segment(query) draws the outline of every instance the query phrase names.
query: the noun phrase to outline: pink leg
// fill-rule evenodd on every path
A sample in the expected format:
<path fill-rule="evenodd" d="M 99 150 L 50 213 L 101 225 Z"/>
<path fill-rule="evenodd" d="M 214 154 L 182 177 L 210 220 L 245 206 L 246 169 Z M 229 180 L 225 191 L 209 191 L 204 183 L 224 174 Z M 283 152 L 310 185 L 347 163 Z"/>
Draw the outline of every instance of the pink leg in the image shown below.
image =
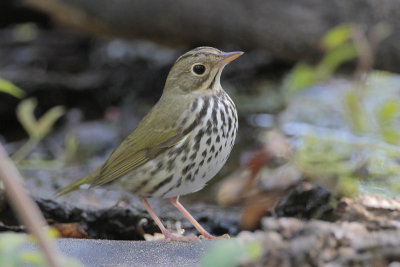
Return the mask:
<path fill-rule="evenodd" d="M 226 238 L 230 236 L 226 234 L 220 237 L 216 237 L 208 233 L 193 217 L 183 206 L 179 201 L 179 197 L 174 197 L 170 198 L 171 203 L 181 211 L 188 219 L 200 233 L 202 237 L 206 238 L 207 239 L 211 239 Z"/>
<path fill-rule="evenodd" d="M 164 226 L 161 221 L 155 213 L 146 199 L 142 198 L 141 199 L 141 200 L 144 205 L 151 216 L 162 232 L 164 236 L 167 241 L 192 241 L 197 240 L 197 237 L 195 236 L 191 236 L 183 237 L 175 236 L 167 230 Z"/>

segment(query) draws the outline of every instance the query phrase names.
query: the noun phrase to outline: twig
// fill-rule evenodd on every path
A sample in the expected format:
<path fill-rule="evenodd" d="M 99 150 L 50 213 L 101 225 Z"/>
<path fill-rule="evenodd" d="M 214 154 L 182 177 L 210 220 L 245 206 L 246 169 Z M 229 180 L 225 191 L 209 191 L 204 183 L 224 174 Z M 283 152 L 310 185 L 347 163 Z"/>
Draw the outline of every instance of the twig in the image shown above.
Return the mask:
<path fill-rule="evenodd" d="M 362 29 L 358 26 L 353 25 L 352 38 L 359 57 L 356 70 L 354 74 L 354 79 L 359 86 L 357 87 L 363 87 L 365 84 L 365 75 L 368 71 L 372 69 L 374 62 L 374 52 L 365 34 Z"/>
<path fill-rule="evenodd" d="M 17 214 L 22 223 L 25 225 L 30 233 L 37 238 L 39 245 L 43 251 L 49 265 L 53 267 L 57 267 L 61 266 L 58 259 L 60 260 L 59 253 L 52 240 L 44 232 L 43 227 L 47 225 L 38 207 L 28 194 L 26 189 L 22 182 L 22 179 L 17 169 L 6 153 L 0 143 L 0 179 L 3 180 L 6 193 L 11 205 Z"/>
<path fill-rule="evenodd" d="M 12 159 L 15 164 L 17 164 L 25 158 L 26 158 L 31 151 L 36 147 L 40 140 L 30 137 L 28 141 L 19 149 L 12 155 Z"/>

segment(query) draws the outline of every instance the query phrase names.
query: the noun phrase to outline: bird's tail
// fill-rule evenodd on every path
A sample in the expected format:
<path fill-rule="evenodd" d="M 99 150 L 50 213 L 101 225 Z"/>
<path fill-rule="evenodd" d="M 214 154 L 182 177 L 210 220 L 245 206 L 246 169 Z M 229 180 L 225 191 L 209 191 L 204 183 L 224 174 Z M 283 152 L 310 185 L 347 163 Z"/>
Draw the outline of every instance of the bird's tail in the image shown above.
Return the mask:
<path fill-rule="evenodd" d="M 92 188 L 93 182 L 99 175 L 101 171 L 102 167 L 101 165 L 100 167 L 90 174 L 76 181 L 61 189 L 55 193 L 55 197 L 59 197 L 61 196 L 77 190 L 81 188 L 79 187 L 84 184 L 90 184 Z"/>
<path fill-rule="evenodd" d="M 63 195 L 67 194 L 73 191 L 78 190 L 80 186 L 87 183 L 87 177 L 84 177 L 76 181 L 61 189 L 55 193 L 55 197 L 59 197 Z"/>

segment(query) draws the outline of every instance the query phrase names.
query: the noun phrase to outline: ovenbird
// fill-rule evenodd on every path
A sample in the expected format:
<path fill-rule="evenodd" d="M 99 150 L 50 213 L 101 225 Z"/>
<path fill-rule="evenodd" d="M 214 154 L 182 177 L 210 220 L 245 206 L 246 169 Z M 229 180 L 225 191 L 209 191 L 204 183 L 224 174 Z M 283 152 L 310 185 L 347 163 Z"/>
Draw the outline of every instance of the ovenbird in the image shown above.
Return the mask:
<path fill-rule="evenodd" d="M 215 237 L 208 233 L 190 214 L 179 201 L 179 196 L 198 191 L 203 188 L 210 179 L 214 177 L 226 162 L 234 143 L 238 127 L 238 120 L 235 105 L 220 84 L 221 73 L 226 64 L 241 56 L 244 52 L 234 52 L 226 53 L 211 47 L 198 47 L 179 57 L 172 68 L 167 78 L 162 96 L 152 109 L 139 123 L 134 131 L 127 137 L 101 166 L 92 173 L 60 190 L 57 195 L 62 195 L 78 189 L 82 184 L 88 184 L 92 187 L 102 185 L 118 179 L 123 188 L 138 195 L 148 211 L 157 224 L 167 240 L 193 240 L 193 237 L 178 237 L 173 235 L 166 229 L 150 206 L 146 198 L 157 197 L 168 198 L 191 222 L 201 234 L 205 238 L 211 239 Z"/>

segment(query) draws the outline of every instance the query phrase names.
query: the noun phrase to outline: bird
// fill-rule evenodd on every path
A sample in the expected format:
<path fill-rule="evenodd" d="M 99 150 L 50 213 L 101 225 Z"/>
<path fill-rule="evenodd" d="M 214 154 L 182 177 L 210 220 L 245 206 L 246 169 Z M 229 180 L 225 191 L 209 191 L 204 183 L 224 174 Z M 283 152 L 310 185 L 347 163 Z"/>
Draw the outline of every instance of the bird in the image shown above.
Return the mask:
<path fill-rule="evenodd" d="M 115 181 L 126 190 L 137 195 L 153 219 L 160 229 L 166 240 L 175 241 L 191 241 L 199 238 L 195 236 L 176 236 L 167 230 L 148 202 L 147 198 L 168 198 L 172 204 L 182 212 L 200 233 L 200 238 L 209 239 L 222 238 L 210 234 L 201 226 L 179 201 L 180 196 L 201 190 L 220 170 L 227 160 L 234 144 L 238 128 L 238 117 L 235 104 L 222 87 L 220 81 L 222 71 L 227 64 L 245 53 L 241 51 L 225 52 L 212 47 L 202 46 L 189 51 L 182 55 L 176 60 L 167 77 L 162 95 L 146 116 L 139 122 L 137 126 L 121 143 L 112 153 L 106 161 L 92 173 L 59 190 L 56 194 L 60 196 L 79 189 L 83 184 L 88 184 L 90 188 L 110 183 Z"/>

